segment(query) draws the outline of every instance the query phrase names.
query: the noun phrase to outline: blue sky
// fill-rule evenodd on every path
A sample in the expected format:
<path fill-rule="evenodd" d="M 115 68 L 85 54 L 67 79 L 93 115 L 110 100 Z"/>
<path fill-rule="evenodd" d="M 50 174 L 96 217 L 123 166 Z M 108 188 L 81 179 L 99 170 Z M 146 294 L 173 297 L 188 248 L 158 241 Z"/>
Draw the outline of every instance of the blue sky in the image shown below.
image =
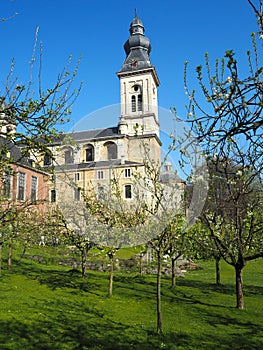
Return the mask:
<path fill-rule="evenodd" d="M 204 61 L 204 52 L 209 52 L 212 61 L 218 57 L 222 57 L 226 49 L 232 49 L 236 52 L 241 70 L 246 63 L 246 51 L 251 48 L 250 41 L 250 33 L 257 30 L 255 16 L 246 0 L 165 0 L 161 1 L 153 0 L 100 0 L 96 1 L 80 0 L 1 0 L 1 17 L 8 17 L 18 12 L 14 18 L 0 23 L 1 49 L 1 85 L 4 81 L 12 58 L 16 60 L 16 74 L 22 82 L 29 78 L 29 65 L 36 27 L 40 27 L 39 38 L 43 43 L 43 80 L 47 85 L 56 80 L 57 75 L 66 63 L 68 56 L 72 54 L 75 61 L 82 55 L 81 63 L 77 79 L 84 82 L 83 89 L 73 108 L 72 120 L 65 130 L 70 128 L 85 116 L 101 108 L 119 103 L 119 82 L 115 73 L 120 69 L 125 57 L 123 46 L 129 35 L 129 25 L 134 16 L 134 9 L 137 8 L 138 15 L 142 20 L 145 27 L 145 34 L 149 37 L 152 46 L 151 61 L 156 68 L 161 84 L 159 88 L 159 105 L 165 109 L 176 106 L 180 116 L 184 119 L 186 98 L 183 81 L 184 61 L 189 61 L 189 81 L 192 88 L 197 85 L 194 75 L 194 68 Z M 105 126 L 117 125 L 118 117 L 105 115 L 103 122 Z M 91 118 L 87 128 L 95 128 L 101 125 L 98 118 Z M 169 131 L 165 126 L 165 132 Z"/>

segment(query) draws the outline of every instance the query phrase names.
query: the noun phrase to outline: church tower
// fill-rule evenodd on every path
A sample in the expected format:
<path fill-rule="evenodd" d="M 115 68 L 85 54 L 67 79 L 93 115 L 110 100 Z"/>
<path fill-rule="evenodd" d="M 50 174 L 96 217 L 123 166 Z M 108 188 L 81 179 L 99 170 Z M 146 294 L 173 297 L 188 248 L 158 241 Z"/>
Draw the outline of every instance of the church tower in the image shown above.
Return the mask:
<path fill-rule="evenodd" d="M 158 106 L 157 95 L 157 88 L 160 83 L 155 68 L 151 64 L 149 56 L 151 51 L 151 47 L 149 39 L 144 34 L 144 27 L 141 20 L 136 15 L 130 25 L 130 36 L 124 45 L 124 49 L 126 53 L 126 58 L 120 70 L 117 74 L 120 80 L 120 90 L 121 112 L 119 123 L 119 133 L 126 135 L 133 136 L 134 134 L 155 135 L 159 138 Z"/>

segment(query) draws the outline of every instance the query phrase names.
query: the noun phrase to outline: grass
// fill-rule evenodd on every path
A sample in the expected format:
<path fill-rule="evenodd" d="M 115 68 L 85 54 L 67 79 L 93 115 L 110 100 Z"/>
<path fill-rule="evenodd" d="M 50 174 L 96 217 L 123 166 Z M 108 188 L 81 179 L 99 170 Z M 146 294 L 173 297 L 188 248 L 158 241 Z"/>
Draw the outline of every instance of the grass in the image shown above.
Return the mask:
<path fill-rule="evenodd" d="M 222 264 L 222 287 L 214 285 L 214 269 L 213 262 L 201 262 L 202 269 L 186 273 L 185 278 L 178 278 L 176 288 L 172 289 L 170 279 L 165 276 L 162 281 L 162 298 L 164 335 L 156 335 L 155 276 L 121 272 L 114 273 L 114 296 L 107 298 L 108 273 L 89 271 L 86 281 L 82 279 L 79 271 L 47 262 L 47 256 L 52 256 L 50 248 L 37 248 L 35 254 L 45 256 L 45 264 L 32 260 L 23 259 L 19 265 L 14 263 L 11 271 L 3 270 L 0 280 L 1 295 L 0 342 L 0 349 L 10 349 L 14 350 L 23 348 L 27 350 L 55 349 L 88 349 L 97 350 L 101 349 L 128 350 L 166 349 L 173 350 L 181 349 L 194 350 L 230 349 L 241 350 L 263 349 L 263 259 L 250 262 L 244 271 L 245 310 L 241 311 L 235 308 L 234 270 L 229 266 Z"/>

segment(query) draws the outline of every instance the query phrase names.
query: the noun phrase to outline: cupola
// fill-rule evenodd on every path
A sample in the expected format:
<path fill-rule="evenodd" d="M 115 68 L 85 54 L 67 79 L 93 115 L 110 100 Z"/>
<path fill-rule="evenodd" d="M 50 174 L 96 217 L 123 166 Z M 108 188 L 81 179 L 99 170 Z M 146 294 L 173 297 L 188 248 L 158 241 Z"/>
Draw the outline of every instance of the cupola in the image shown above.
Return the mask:
<path fill-rule="evenodd" d="M 150 41 L 144 34 L 144 27 L 141 20 L 136 15 L 132 21 L 129 28 L 130 36 L 124 45 L 124 49 L 126 54 L 126 58 L 121 68 L 121 72 L 147 68 L 151 67 L 149 55 L 151 51 Z"/>

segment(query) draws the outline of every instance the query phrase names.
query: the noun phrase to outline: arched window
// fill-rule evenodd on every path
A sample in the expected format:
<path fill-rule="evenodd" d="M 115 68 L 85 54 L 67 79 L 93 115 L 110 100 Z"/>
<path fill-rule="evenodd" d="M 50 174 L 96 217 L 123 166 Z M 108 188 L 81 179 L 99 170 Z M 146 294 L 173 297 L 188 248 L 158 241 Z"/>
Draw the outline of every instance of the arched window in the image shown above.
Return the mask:
<path fill-rule="evenodd" d="M 132 95 L 131 100 L 132 112 L 136 112 L 136 99 L 135 95 Z"/>
<path fill-rule="evenodd" d="M 137 98 L 138 100 L 138 111 L 142 111 L 142 96 L 140 93 Z"/>
<path fill-rule="evenodd" d="M 108 160 L 117 159 L 117 145 L 113 142 L 108 142 L 104 145 L 107 149 L 107 158 Z"/>
<path fill-rule="evenodd" d="M 86 146 L 85 151 L 85 161 L 94 161 L 94 149 L 93 145 L 90 145 L 90 144 Z"/>
<path fill-rule="evenodd" d="M 70 148 L 65 148 L 64 151 L 64 163 L 67 164 L 73 163 L 73 150 Z"/>
<path fill-rule="evenodd" d="M 143 107 L 142 91 L 142 87 L 139 85 L 134 85 L 131 89 L 132 96 L 131 97 L 131 111 L 133 112 L 137 112 L 142 111 Z"/>
<path fill-rule="evenodd" d="M 52 159 L 50 155 L 49 154 L 45 154 L 44 157 L 44 166 L 47 166 L 52 164 Z"/>

